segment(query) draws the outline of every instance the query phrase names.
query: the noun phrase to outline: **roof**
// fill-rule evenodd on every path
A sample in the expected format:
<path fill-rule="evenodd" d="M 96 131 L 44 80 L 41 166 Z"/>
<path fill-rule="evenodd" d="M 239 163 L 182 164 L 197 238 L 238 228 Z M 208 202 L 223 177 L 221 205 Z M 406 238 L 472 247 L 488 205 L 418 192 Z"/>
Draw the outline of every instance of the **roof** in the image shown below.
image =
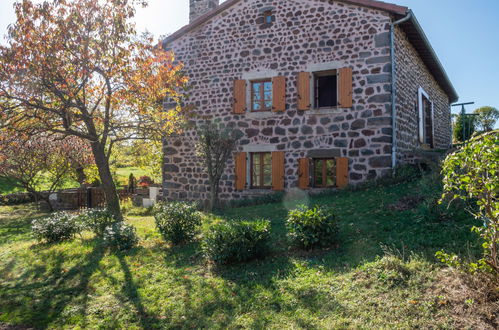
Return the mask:
<path fill-rule="evenodd" d="M 336 0 L 345 3 L 365 7 L 376 9 L 390 13 L 397 19 L 399 19 L 411 14 L 410 19 L 400 25 L 402 29 L 406 34 L 409 40 L 413 45 L 426 65 L 437 81 L 449 97 L 451 103 L 456 102 L 459 97 L 444 68 L 415 16 L 410 9 L 406 7 L 380 1 L 372 0 Z M 199 17 L 187 25 L 178 30 L 163 40 L 163 47 L 200 26 L 212 18 L 241 1 L 242 0 L 227 0 L 214 9 Z"/>

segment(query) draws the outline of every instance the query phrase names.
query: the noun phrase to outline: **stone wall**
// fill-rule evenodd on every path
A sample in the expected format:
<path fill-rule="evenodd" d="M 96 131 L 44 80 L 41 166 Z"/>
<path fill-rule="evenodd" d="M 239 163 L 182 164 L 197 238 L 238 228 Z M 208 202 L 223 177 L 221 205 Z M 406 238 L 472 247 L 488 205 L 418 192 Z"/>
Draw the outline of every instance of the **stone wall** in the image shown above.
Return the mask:
<path fill-rule="evenodd" d="M 406 34 L 397 26 L 395 34 L 397 89 L 397 139 L 398 159 L 403 160 L 412 155 L 412 151 L 422 148 L 419 138 L 418 93 L 419 88 L 422 87 L 429 95 L 430 101 L 433 102 L 434 116 L 434 147 L 437 149 L 448 149 L 451 143 L 451 118 L 449 98 L 437 82 L 412 45 L 407 38 Z"/>
<path fill-rule="evenodd" d="M 167 45 L 185 65 L 186 74 L 190 77 L 191 90 L 188 102 L 196 106 L 196 114 L 204 118 L 217 119 L 241 131 L 243 136 L 237 151 L 254 152 L 285 151 L 285 189 L 296 188 L 298 177 L 298 159 L 315 155 L 329 155 L 349 157 L 350 183 L 354 184 L 378 177 L 389 171 L 391 166 L 391 67 L 389 31 L 390 16 L 382 11 L 330 1 L 307 0 L 297 1 L 244 0 Z M 447 148 L 450 142 L 450 117 L 448 97 L 435 80 L 401 30 L 396 29 L 396 51 L 398 87 L 397 118 L 398 158 L 403 160 L 410 151 L 419 148 L 417 99 L 419 87 L 425 88 L 434 104 L 435 148 Z M 207 177 L 199 159 L 193 151 L 197 137 L 192 129 L 180 136 L 169 139 L 165 144 L 164 188 L 166 199 L 206 200 L 208 186 Z M 327 69 L 338 69 L 343 67 L 353 67 L 353 108 L 336 108 L 325 110 L 297 111 L 297 76 L 300 71 L 312 72 Z M 250 113 L 236 115 L 232 113 L 233 83 L 236 79 L 272 78 L 276 76 L 286 76 L 286 112 Z M 268 191 L 247 190 L 242 192 L 234 191 L 234 160 L 230 159 L 221 184 L 221 199 L 226 200 L 268 193 Z M 272 24 L 266 24 L 263 19 L 263 13 L 272 10 Z"/>
<path fill-rule="evenodd" d="M 285 189 L 296 187 L 298 178 L 298 159 L 323 150 L 349 158 L 350 166 L 350 180 L 353 184 L 382 175 L 390 170 L 391 136 L 391 91 L 389 26 L 390 18 L 386 12 L 330 1 L 305 0 L 295 1 L 246 0 L 238 3 L 194 30 L 184 35 L 167 46 L 175 52 L 177 59 L 185 64 L 185 70 L 190 79 L 191 88 L 189 102 L 195 105 L 197 114 L 213 119 L 217 118 L 241 131 L 244 135 L 240 142 L 238 151 L 285 151 Z M 353 108 L 341 109 L 297 111 L 297 93 L 296 78 L 299 71 L 310 71 L 320 67 L 338 68 L 353 67 Z M 191 129 L 179 137 L 169 139 L 165 144 L 165 197 L 169 199 L 207 199 L 207 175 L 194 152 L 195 134 Z M 232 109 L 234 79 L 286 76 L 286 112 L 274 113 L 234 115 Z M 250 190 L 234 192 L 234 160 L 230 159 L 221 184 L 221 199 L 227 200 L 269 192 Z M 273 24 L 264 24 L 262 13 L 270 9 L 273 13 Z"/>

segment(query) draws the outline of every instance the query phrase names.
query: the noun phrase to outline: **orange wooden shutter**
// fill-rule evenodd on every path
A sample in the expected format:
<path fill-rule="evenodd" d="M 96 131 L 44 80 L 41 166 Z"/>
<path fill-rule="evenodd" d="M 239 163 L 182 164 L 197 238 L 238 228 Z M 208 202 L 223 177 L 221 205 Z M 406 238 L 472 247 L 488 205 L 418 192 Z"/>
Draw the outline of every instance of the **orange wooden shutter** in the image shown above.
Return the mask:
<path fill-rule="evenodd" d="M 342 157 L 338 158 L 336 158 L 336 182 L 338 187 L 341 188 L 348 186 L 349 180 L 348 178 L 349 174 L 349 163 L 348 158 Z"/>
<path fill-rule="evenodd" d="M 349 108 L 353 107 L 353 101 L 352 97 L 353 91 L 353 85 L 352 68 L 340 68 L 339 71 L 339 75 L 338 79 L 339 85 L 338 92 L 339 90 L 339 103 L 340 107 Z"/>
<path fill-rule="evenodd" d="M 246 158 L 246 153 L 244 152 L 239 152 L 241 153 L 236 153 L 235 160 L 235 173 L 236 177 L 235 182 L 235 189 L 239 191 L 244 190 L 246 185 L 246 165 L 247 167 Z"/>
<path fill-rule="evenodd" d="M 309 110 L 311 106 L 310 101 L 311 101 L 310 96 L 310 73 L 306 72 L 301 72 L 298 74 L 297 83 L 298 99 L 297 106 L 298 110 Z"/>
<path fill-rule="evenodd" d="M 235 80 L 234 83 L 234 95 L 233 112 L 236 114 L 244 114 L 246 110 L 246 81 L 244 80 Z"/>
<path fill-rule="evenodd" d="M 309 170 L 309 166 L 310 160 L 307 158 L 300 158 L 299 161 L 299 170 L 298 174 L 299 176 L 298 183 L 298 187 L 301 189 L 308 189 L 310 185 Z"/>
<path fill-rule="evenodd" d="M 273 105 L 272 110 L 275 112 L 280 112 L 285 111 L 286 107 L 286 78 L 283 76 L 277 76 L 279 77 L 274 77 L 272 81 L 273 83 Z"/>
<path fill-rule="evenodd" d="M 284 190 L 285 166 L 285 152 L 281 151 L 272 152 L 272 189 L 278 191 Z"/>

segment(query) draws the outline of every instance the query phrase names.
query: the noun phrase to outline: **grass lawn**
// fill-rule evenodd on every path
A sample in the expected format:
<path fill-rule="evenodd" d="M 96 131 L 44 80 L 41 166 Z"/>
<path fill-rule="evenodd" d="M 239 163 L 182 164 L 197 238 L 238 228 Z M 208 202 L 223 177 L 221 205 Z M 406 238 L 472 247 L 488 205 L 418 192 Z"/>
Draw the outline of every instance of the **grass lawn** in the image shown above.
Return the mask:
<path fill-rule="evenodd" d="M 266 259 L 243 264 L 213 268 L 202 256 L 198 242 L 179 247 L 172 247 L 164 243 L 155 228 L 153 217 L 128 217 L 127 221 L 137 227 L 141 241 L 139 246 L 126 253 L 114 254 L 103 249 L 99 241 L 89 233 L 70 242 L 51 245 L 39 244 L 30 237 L 29 227 L 30 219 L 41 215 L 26 207 L 0 207 L 0 323 L 48 328 L 224 328 L 380 328 L 453 327 L 452 311 L 443 301 L 445 297 L 435 295 L 432 290 L 441 276 L 441 267 L 434 257 L 435 252 L 442 249 L 464 255 L 475 253 L 474 236 L 470 231 L 473 220 L 467 217 L 458 218 L 451 221 L 423 222 L 415 210 L 394 211 L 387 207 L 402 197 L 417 193 L 420 186 L 415 182 L 382 188 L 374 188 L 362 191 L 346 191 L 331 196 L 314 198 L 307 202 L 332 206 L 336 210 L 340 223 L 339 245 L 329 249 L 306 252 L 288 248 L 286 243 L 284 221 L 290 202 L 228 210 L 216 216 L 207 215 L 204 230 L 213 220 L 238 218 L 251 219 L 265 218 L 271 220 L 274 240 L 273 251 Z"/>
<path fill-rule="evenodd" d="M 117 168 L 115 172 L 116 173 L 117 187 L 128 186 L 128 179 L 130 174 L 133 173 L 136 179 L 138 179 L 142 176 L 147 176 L 154 177 L 148 171 L 141 168 L 135 167 L 126 167 L 122 168 Z M 0 177 L 0 195 L 15 193 L 24 191 L 24 189 L 19 188 L 13 185 L 11 181 Z M 78 183 L 72 180 L 68 180 L 64 182 L 62 189 L 78 187 L 79 185 Z M 49 189 L 51 183 L 47 182 L 42 182 L 39 187 L 39 190 Z M 161 181 L 156 178 L 155 181 L 157 182 Z"/>

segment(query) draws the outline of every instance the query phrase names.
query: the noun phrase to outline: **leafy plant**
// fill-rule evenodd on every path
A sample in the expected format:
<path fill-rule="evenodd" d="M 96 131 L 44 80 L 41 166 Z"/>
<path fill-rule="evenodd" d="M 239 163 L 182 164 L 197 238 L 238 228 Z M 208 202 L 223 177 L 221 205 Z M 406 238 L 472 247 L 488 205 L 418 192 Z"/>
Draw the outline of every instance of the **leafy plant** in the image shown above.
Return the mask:
<path fill-rule="evenodd" d="M 142 188 L 146 188 L 155 183 L 154 182 L 149 176 L 141 176 L 138 181 L 137 185 Z"/>
<path fill-rule="evenodd" d="M 79 219 L 84 225 L 87 230 L 93 231 L 96 235 L 101 236 L 103 235 L 107 227 L 112 225 L 117 222 L 118 222 L 112 214 L 105 209 L 89 209 L 79 215 Z"/>
<path fill-rule="evenodd" d="M 129 225 L 124 222 L 120 221 L 121 222 L 116 222 L 111 225 L 106 227 L 103 232 L 103 240 L 105 245 L 112 248 L 117 250 L 122 251 L 128 250 L 132 248 L 137 244 L 139 240 L 136 231 L 135 227 Z"/>
<path fill-rule="evenodd" d="M 197 205 L 183 202 L 171 202 L 158 204 L 155 208 L 155 222 L 157 228 L 165 240 L 177 244 L 192 240 L 198 231 L 198 228 L 201 224 L 201 214 L 197 211 Z"/>
<path fill-rule="evenodd" d="M 306 249 L 312 248 L 316 246 L 328 246 L 336 242 L 337 226 L 337 220 L 332 210 L 326 207 L 316 206 L 312 208 L 303 205 L 295 209 L 290 211 L 287 218 L 286 225 L 288 232 L 288 236 L 292 242 Z"/>
<path fill-rule="evenodd" d="M 83 228 L 78 216 L 67 212 L 58 212 L 46 217 L 33 220 L 31 228 L 34 235 L 39 241 L 45 240 L 48 243 L 58 242 L 73 239 L 75 235 L 81 232 Z"/>
<path fill-rule="evenodd" d="M 202 244 L 202 246 L 205 256 L 210 260 L 218 264 L 226 264 L 236 262 L 242 262 L 257 258 L 262 257 L 269 251 L 270 235 L 270 222 L 265 220 L 260 220 L 255 222 L 226 222 L 217 224 L 211 227 L 206 234 Z"/>
<path fill-rule="evenodd" d="M 444 185 L 444 194 L 442 199 L 449 197 L 455 199 L 476 202 L 477 208 L 470 211 L 483 225 L 472 227 L 473 231 L 483 238 L 484 259 L 478 262 L 477 265 L 486 266 L 479 269 L 489 268 L 499 274 L 499 156 L 499 132 L 495 131 L 475 138 L 456 152 L 448 156 L 443 165 Z M 442 253 L 439 255 L 444 262 L 450 258 Z"/>

